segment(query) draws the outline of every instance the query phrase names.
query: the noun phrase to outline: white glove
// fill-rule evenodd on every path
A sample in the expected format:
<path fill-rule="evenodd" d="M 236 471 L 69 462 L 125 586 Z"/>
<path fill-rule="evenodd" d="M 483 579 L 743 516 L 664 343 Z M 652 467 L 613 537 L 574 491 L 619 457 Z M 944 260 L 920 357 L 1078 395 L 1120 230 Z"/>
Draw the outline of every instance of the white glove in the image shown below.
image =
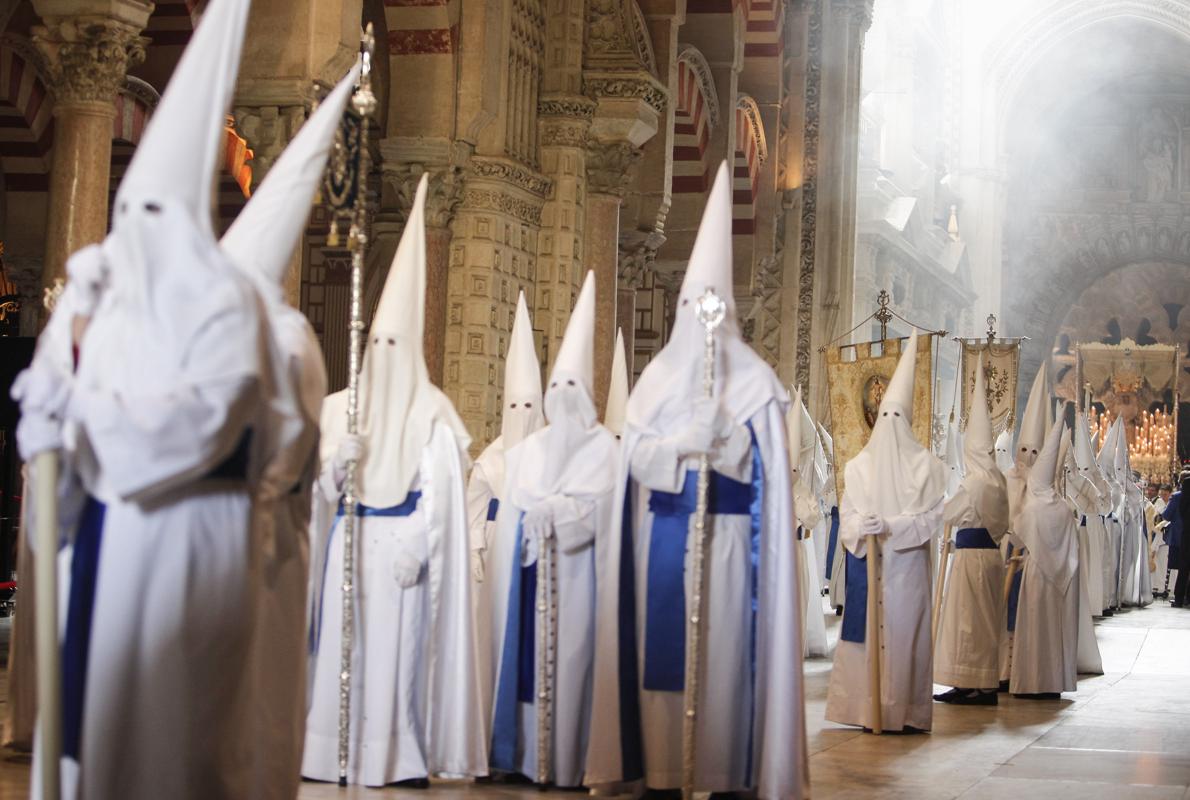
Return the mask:
<path fill-rule="evenodd" d="M 345 467 L 348 462 L 361 460 L 365 451 L 365 444 L 363 439 L 360 435 L 346 434 L 340 442 L 336 455 L 336 462 Z"/>
<path fill-rule="evenodd" d="M 861 531 L 863 535 L 880 535 L 884 533 L 886 528 L 884 520 L 876 514 L 865 514 L 861 521 Z"/>
<path fill-rule="evenodd" d="M 82 316 L 92 316 L 108 286 L 110 272 L 101 245 L 94 244 L 83 248 L 73 254 L 67 261 L 66 269 L 70 284 L 74 287 L 76 301 L 75 314 Z"/>
<path fill-rule="evenodd" d="M 393 567 L 394 576 L 397 583 L 401 588 L 406 589 L 416 585 L 420 580 L 423 564 L 422 560 L 407 550 L 401 549 L 394 560 Z"/>
<path fill-rule="evenodd" d="M 700 398 L 694 402 L 693 411 L 691 418 L 684 430 L 675 438 L 679 455 L 685 456 L 709 454 L 725 430 L 730 431 L 717 401 L 705 398 Z"/>
<path fill-rule="evenodd" d="M 18 445 L 22 458 L 27 461 L 38 453 L 62 448 L 62 430 L 68 404 L 71 396 L 72 378 L 62 374 L 46 360 L 36 360 L 34 364 L 20 373 L 12 385 L 11 397 L 20 403 L 22 413 L 17 428 Z"/>

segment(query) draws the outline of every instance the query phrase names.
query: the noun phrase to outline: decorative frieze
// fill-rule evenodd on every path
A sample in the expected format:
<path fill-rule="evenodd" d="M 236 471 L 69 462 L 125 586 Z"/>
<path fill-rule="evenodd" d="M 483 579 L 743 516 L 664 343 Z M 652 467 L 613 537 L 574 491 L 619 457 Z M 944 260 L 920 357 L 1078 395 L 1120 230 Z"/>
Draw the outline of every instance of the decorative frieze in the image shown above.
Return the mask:
<path fill-rule="evenodd" d="M 33 27 L 33 41 L 44 55 L 57 103 L 110 103 L 123 85 L 128 69 L 144 61 L 148 39 L 140 35 L 141 28 L 125 22 L 99 17 L 47 18 L 46 25 Z"/>
<path fill-rule="evenodd" d="M 627 142 L 618 141 L 614 142 L 592 142 L 588 144 L 586 163 L 589 191 L 597 193 L 615 195 L 622 198 L 633 182 L 636 167 L 642 156 L 642 150 Z"/>
<path fill-rule="evenodd" d="M 503 181 L 542 198 L 546 198 L 551 186 L 551 181 L 546 177 L 510 160 L 481 158 L 477 157 L 471 160 L 470 167 L 476 177 Z"/>
<path fill-rule="evenodd" d="M 605 73 L 589 73 L 584 73 L 583 83 L 585 91 L 594 98 L 604 97 L 620 99 L 636 98 L 644 102 L 660 115 L 664 114 L 668 100 L 668 92 L 656 79 L 644 72 L 633 74 Z"/>
<path fill-rule="evenodd" d="M 807 48 L 805 66 L 805 96 L 803 153 L 801 199 L 801 233 L 799 247 L 799 258 L 796 349 L 796 383 L 809 386 L 811 369 L 817 224 L 817 192 L 823 35 L 822 4 L 825 0 L 808 0 L 810 8 L 807 17 Z"/>

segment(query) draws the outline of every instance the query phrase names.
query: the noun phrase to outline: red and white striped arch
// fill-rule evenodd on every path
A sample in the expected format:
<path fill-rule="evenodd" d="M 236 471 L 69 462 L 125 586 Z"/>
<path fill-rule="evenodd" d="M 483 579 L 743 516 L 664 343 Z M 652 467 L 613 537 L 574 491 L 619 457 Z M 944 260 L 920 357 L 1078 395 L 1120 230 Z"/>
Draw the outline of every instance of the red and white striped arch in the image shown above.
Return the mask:
<path fill-rule="evenodd" d="M 701 52 L 691 45 L 683 45 L 677 58 L 677 92 L 674 127 L 672 192 L 676 194 L 702 194 L 707 190 L 711 168 L 706 156 L 711 130 L 720 123 L 718 99 L 709 68 Z"/>
<path fill-rule="evenodd" d="M 780 57 L 783 51 L 783 39 L 782 35 L 785 0 L 749 0 L 746 6 L 747 16 L 744 37 L 744 55 L 746 59 Z"/>
<path fill-rule="evenodd" d="M 733 235 L 750 235 L 754 232 L 756 196 L 761 165 L 767 160 L 767 148 L 758 107 L 754 99 L 746 94 L 740 94 L 737 102 L 735 112 L 735 151 L 733 165 Z"/>
<path fill-rule="evenodd" d="M 44 79 L 38 72 L 32 58 L 28 57 L 12 41 L 0 41 L 0 165 L 3 169 L 6 191 L 25 192 L 45 191 L 48 187 L 49 153 L 53 132 L 52 111 L 53 101 Z"/>

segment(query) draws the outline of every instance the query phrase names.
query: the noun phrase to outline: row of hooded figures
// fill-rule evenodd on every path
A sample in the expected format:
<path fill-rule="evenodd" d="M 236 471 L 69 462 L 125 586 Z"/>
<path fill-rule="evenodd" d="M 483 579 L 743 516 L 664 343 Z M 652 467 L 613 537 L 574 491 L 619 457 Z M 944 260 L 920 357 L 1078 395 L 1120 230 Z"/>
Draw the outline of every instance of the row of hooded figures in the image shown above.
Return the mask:
<path fill-rule="evenodd" d="M 521 774 L 538 783 L 669 794 L 685 783 L 684 736 L 691 527 L 705 518 L 706 567 L 694 718 L 693 789 L 774 799 L 809 796 L 802 661 L 807 649 L 825 654 L 824 612 L 811 528 L 831 540 L 832 590 L 845 608 L 827 705 L 828 720 L 870 727 L 866 635 L 880 629 L 882 728 L 930 730 L 932 678 L 964 690 L 993 689 L 1006 673 L 1017 694 L 1073 691 L 1077 667 L 1098 668 L 1088 613 L 1133 599 L 1127 556 L 1138 535 L 1131 483 L 1094 463 L 1081 423 L 1072 450 L 1062 424 L 1045 433 L 1031 399 L 1013 468 L 999 471 L 979 386 L 967 435 L 965 473 L 948 491 L 946 467 L 911 435 L 915 333 L 890 382 L 868 445 L 845 468 L 846 490 L 837 508 L 829 488 L 830 440 L 741 336 L 732 299 L 730 176 L 719 167 L 679 295 L 671 338 L 629 392 L 621 360 L 603 425 L 593 403 L 594 288 L 587 274 L 544 388 L 522 296 L 508 352 L 501 436 L 478 458 L 467 482 L 469 436 L 450 402 L 429 380 L 422 351 L 425 248 L 423 179 L 373 317 L 359 377 L 357 434 L 347 434 L 347 392 L 327 394 L 321 351 L 306 318 L 283 302 L 281 282 L 301 234 L 359 65 L 320 103 L 221 241 L 208 216 L 224 114 L 232 98 L 249 0 L 213 0 L 176 70 L 117 193 L 110 236 L 69 259 L 67 284 L 13 393 L 23 407 L 18 436 L 23 458 L 59 453 L 63 794 L 72 798 L 295 798 L 301 777 L 330 782 L 340 778 L 340 680 L 348 677 L 347 780 L 356 784 L 424 786 L 429 777 Z M 936 658 L 930 648 L 932 551 L 945 521 L 955 529 L 955 554 Z M 1001 541 L 1023 548 L 1011 668 L 1007 667 Z M 710 393 L 704 395 L 705 332 L 694 305 L 711 288 L 727 303 L 714 340 Z M 344 485 L 353 463 L 357 503 L 353 575 L 344 575 Z M 865 620 L 867 542 L 878 542 L 883 598 L 873 624 Z M 344 585 L 350 585 L 355 642 L 347 669 L 340 663 Z M 705 517 L 699 515 L 698 465 L 708 464 Z"/>

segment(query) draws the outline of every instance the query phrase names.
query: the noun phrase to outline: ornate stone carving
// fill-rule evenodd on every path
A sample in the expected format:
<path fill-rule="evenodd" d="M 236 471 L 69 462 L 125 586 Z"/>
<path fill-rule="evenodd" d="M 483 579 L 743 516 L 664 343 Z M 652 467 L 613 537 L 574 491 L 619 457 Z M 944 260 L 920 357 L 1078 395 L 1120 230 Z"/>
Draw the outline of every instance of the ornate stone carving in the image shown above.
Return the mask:
<path fill-rule="evenodd" d="M 695 46 L 688 44 L 680 45 L 677 63 L 686 65 L 692 72 L 697 82 L 699 91 L 704 99 L 704 112 L 707 116 L 708 125 L 712 128 L 717 127 L 721 121 L 717 91 L 709 65 L 701 52 Z"/>
<path fill-rule="evenodd" d="M 768 155 L 767 144 L 763 124 L 760 118 L 760 113 L 756 102 L 750 95 L 740 94 L 737 101 L 737 109 L 744 117 L 748 124 L 757 148 L 757 158 L 759 163 L 763 164 L 767 161 Z"/>
<path fill-rule="evenodd" d="M 462 206 L 468 209 L 498 212 L 509 215 L 525 223 L 537 226 L 541 224 L 542 204 L 530 202 L 501 191 L 475 188 L 468 188 L 463 192 Z"/>
<path fill-rule="evenodd" d="M 849 21 L 859 26 L 862 31 L 866 31 L 870 28 L 873 17 L 873 0 L 830 0 L 832 10 L 837 18 Z"/>
<path fill-rule="evenodd" d="M 470 163 L 471 169 L 476 177 L 500 180 L 515 186 L 544 199 L 548 194 L 552 184 L 548 178 L 509 160 L 493 159 L 474 157 Z"/>
<path fill-rule="evenodd" d="M 589 120 L 594 116 L 596 104 L 588 98 L 580 96 L 563 95 L 543 97 L 538 103 L 538 112 L 541 117 L 566 117 L 578 120 Z"/>
<path fill-rule="evenodd" d="M 597 193 L 610 194 L 622 197 L 626 193 L 634 178 L 635 168 L 642 155 L 642 150 L 627 142 L 593 142 L 588 145 L 586 163 L 589 191 Z"/>
<path fill-rule="evenodd" d="M 659 243 L 651 238 L 629 249 L 621 249 L 619 254 L 618 269 L 618 283 L 625 288 L 638 289 L 644 288 L 647 274 L 653 271 Z"/>
<path fill-rule="evenodd" d="M 823 37 L 822 4 L 825 0 L 809 0 L 810 9 L 807 19 L 807 45 L 805 75 L 805 100 L 801 226 L 799 253 L 796 352 L 796 383 L 807 387 L 810 382 L 814 296 L 818 161 Z"/>
<path fill-rule="evenodd" d="M 783 259 L 779 251 L 775 254 L 761 258 L 756 267 L 752 294 L 754 301 L 749 321 L 753 324 L 752 343 L 770 365 L 776 368 L 780 356 L 781 270 Z"/>
<path fill-rule="evenodd" d="M 584 90 L 593 97 L 637 98 L 645 102 L 659 114 L 664 114 L 668 100 L 668 91 L 656 80 L 643 71 L 635 74 L 597 73 L 584 73 Z"/>
<path fill-rule="evenodd" d="M 412 205 L 418 184 L 423 173 L 429 173 L 425 210 L 427 227 L 445 228 L 449 225 L 460 203 L 464 201 L 463 181 L 464 167 L 454 164 L 439 166 L 416 163 L 397 163 L 385 162 L 382 166 L 383 194 L 386 206 L 395 205 L 403 217 L 407 217 Z"/>
<path fill-rule="evenodd" d="M 58 104 L 88 102 L 110 103 L 124 83 L 127 70 L 144 60 L 148 39 L 140 35 L 140 29 L 123 22 L 102 18 L 79 17 L 75 18 L 47 18 L 46 25 L 33 28 L 33 41 L 45 56 L 49 75 Z"/>
<path fill-rule="evenodd" d="M 233 109 L 236 129 L 247 141 L 253 152 L 252 167 L 254 183 L 258 185 L 306 119 L 306 108 L 302 105 L 273 106 L 238 106 Z"/>
<path fill-rule="evenodd" d="M 585 147 L 591 122 L 566 119 L 546 119 L 541 121 L 540 142 L 542 146 L 555 146 L 579 148 Z"/>
<path fill-rule="evenodd" d="M 160 101 L 160 95 L 155 88 L 145 81 L 129 75 L 120 89 L 120 93 L 131 97 L 152 111 Z"/>
<path fill-rule="evenodd" d="M 586 45 L 587 63 L 597 67 L 638 68 L 646 70 L 650 75 L 656 75 L 655 58 L 643 17 L 634 0 L 588 0 L 586 12 Z"/>

